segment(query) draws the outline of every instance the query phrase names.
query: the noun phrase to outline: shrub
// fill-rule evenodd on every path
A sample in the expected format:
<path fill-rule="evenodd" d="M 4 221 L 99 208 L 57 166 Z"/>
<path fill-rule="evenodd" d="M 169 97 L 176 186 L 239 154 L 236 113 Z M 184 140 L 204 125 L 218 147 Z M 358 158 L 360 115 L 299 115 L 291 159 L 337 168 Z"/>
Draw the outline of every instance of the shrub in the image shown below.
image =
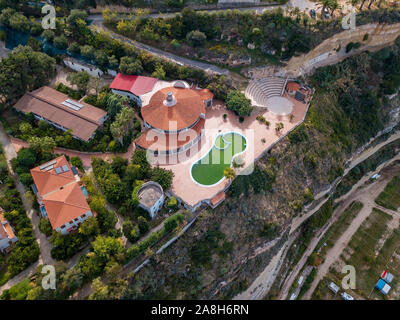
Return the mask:
<path fill-rule="evenodd" d="M 149 224 L 145 218 L 141 216 L 139 217 L 138 218 L 138 224 L 139 230 L 142 235 L 148 232 L 150 228 Z"/>
<path fill-rule="evenodd" d="M 43 217 L 40 219 L 39 226 L 39 230 L 47 236 L 51 236 L 53 230 L 51 225 L 49 219 Z"/>
<path fill-rule="evenodd" d="M 178 206 L 178 202 L 176 198 L 172 196 L 169 200 L 167 206 L 167 207 L 173 211 L 177 210 Z"/>
<path fill-rule="evenodd" d="M 200 46 L 204 44 L 207 38 L 205 34 L 202 32 L 198 30 L 194 30 L 187 33 L 186 38 L 193 46 Z"/>
<path fill-rule="evenodd" d="M 23 173 L 19 175 L 19 179 L 21 182 L 23 184 L 28 187 L 29 186 L 33 183 L 33 179 L 30 173 Z"/>
<path fill-rule="evenodd" d="M 84 171 L 82 159 L 78 156 L 74 156 L 72 157 L 71 157 L 70 161 L 72 165 L 76 167 L 82 171 Z"/>
<path fill-rule="evenodd" d="M 228 109 L 231 110 L 241 117 L 248 116 L 250 115 L 253 110 L 250 99 L 247 99 L 243 93 L 237 90 L 230 90 L 227 96 L 226 103 Z"/>

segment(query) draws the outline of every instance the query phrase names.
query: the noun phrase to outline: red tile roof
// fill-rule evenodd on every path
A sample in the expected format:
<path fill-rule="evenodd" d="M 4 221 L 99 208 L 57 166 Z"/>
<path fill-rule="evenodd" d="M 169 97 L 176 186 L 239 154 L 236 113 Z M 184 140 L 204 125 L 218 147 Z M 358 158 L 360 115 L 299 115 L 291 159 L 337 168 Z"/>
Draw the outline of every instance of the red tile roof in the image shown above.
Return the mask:
<path fill-rule="evenodd" d="M 107 114 L 104 110 L 97 108 L 82 101 L 79 102 L 83 107 L 78 111 L 63 105 L 62 103 L 70 98 L 66 95 L 54 89 L 45 86 L 30 93 L 26 93 L 15 105 L 14 108 L 19 111 L 26 113 L 31 112 L 64 127 L 68 129 L 72 129 L 72 134 L 83 140 L 88 141 L 96 129 L 101 125 L 101 121 Z"/>
<path fill-rule="evenodd" d="M 14 232 L 9 223 L 8 220 L 6 220 L 3 213 L 4 213 L 4 211 L 0 206 L 0 239 L 8 238 L 10 240 L 15 238 L 15 236 Z"/>
<path fill-rule="evenodd" d="M 66 156 L 61 156 L 48 163 L 56 161 L 51 170 L 40 169 L 42 165 L 30 170 L 35 184 L 44 206 L 53 229 L 56 229 L 66 223 L 82 215 L 90 210 L 89 206 L 77 180 L 75 179 L 70 166 L 65 157 Z M 64 166 L 67 165 L 69 169 L 68 171 L 57 174 L 55 168 Z"/>
<path fill-rule="evenodd" d="M 225 192 L 223 191 L 221 191 L 210 200 L 211 205 L 214 207 L 224 200 L 225 198 Z"/>
<path fill-rule="evenodd" d="M 52 169 L 48 171 L 40 170 L 40 167 L 46 164 L 44 164 L 30 170 L 32 176 L 38 191 L 39 195 L 43 197 L 45 195 L 66 185 L 76 181 L 69 164 L 64 155 L 52 160 L 56 162 Z M 55 170 L 56 167 L 62 167 L 63 165 L 67 165 L 69 169 L 68 171 L 57 174 Z"/>
<path fill-rule="evenodd" d="M 69 185 L 58 191 L 50 194 L 43 199 L 43 203 L 45 207 L 47 215 L 54 230 L 59 227 L 88 212 L 90 208 L 82 192 L 78 183 L 73 184 Z"/>
<path fill-rule="evenodd" d="M 205 123 L 205 119 L 200 119 L 197 124 L 190 129 L 194 131 L 187 131 L 176 134 L 169 134 L 161 133 L 153 129 L 149 129 L 144 132 L 135 142 L 141 148 L 150 150 L 155 151 L 160 151 L 175 150 L 185 145 L 196 138 L 201 132 L 204 127 Z"/>
<path fill-rule="evenodd" d="M 291 81 L 293 82 L 288 82 L 286 88 L 286 90 L 291 91 L 296 91 L 300 89 L 300 85 L 296 82 L 295 82 Z"/>
<path fill-rule="evenodd" d="M 188 127 L 194 124 L 199 118 L 201 113 L 205 114 L 206 112 L 205 106 L 202 98 L 199 93 L 200 90 L 170 87 L 166 87 L 156 92 L 151 98 L 148 105 L 141 108 L 141 113 L 144 120 L 153 127 L 159 129 L 167 131 L 173 131 L 170 127 L 172 121 L 176 126 L 175 130 L 180 130 Z M 164 101 L 170 91 L 176 99 L 176 104 L 172 106 L 165 106 Z"/>
<path fill-rule="evenodd" d="M 130 92 L 138 96 L 150 92 L 153 88 L 158 79 L 150 77 L 131 75 L 126 75 L 118 73 L 111 84 L 109 88 L 122 91 Z"/>

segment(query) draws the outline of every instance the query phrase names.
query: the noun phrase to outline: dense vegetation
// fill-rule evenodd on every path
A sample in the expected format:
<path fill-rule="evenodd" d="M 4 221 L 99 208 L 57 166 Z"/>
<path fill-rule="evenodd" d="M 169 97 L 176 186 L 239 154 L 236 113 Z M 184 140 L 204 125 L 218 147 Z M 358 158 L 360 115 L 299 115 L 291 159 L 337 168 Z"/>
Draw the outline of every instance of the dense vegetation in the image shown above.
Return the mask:
<path fill-rule="evenodd" d="M 301 212 L 302 208 L 313 199 L 313 193 L 324 189 L 343 172 L 343 166 L 352 153 L 390 123 L 389 114 L 393 107 L 384 92 L 387 84 L 385 79 L 392 79 L 390 85 L 396 82 L 397 67 L 393 65 L 390 71 L 385 67 L 378 71 L 379 66 L 397 61 L 400 53 L 399 40 L 396 45 L 375 53 L 364 53 L 335 65 L 318 69 L 308 80 L 316 89 L 305 123 L 278 144 L 264 157 L 257 162 L 253 173 L 247 176 L 239 176 L 232 182 L 226 201 L 214 211 L 203 210 L 196 223 L 171 249 L 167 249 L 157 260 L 163 262 L 153 263 L 139 273 L 141 283 L 131 281 L 132 293 L 129 298 L 214 298 L 231 298 L 248 287 L 279 248 L 257 253 L 271 239 L 283 239 L 293 217 Z M 332 215 L 332 202 L 328 201 L 322 208 L 302 225 L 300 238 L 295 251 L 290 253 L 293 258 L 299 258 L 313 235 Z M 226 242 L 230 243 L 225 255 L 218 254 Z M 344 96 L 352 97 L 352 103 L 345 103 Z"/>
<path fill-rule="evenodd" d="M 0 207 L 5 211 L 4 216 L 14 228 L 18 241 L 7 256 L 5 260 L 1 258 L 3 265 L 1 269 L 7 268 L 6 275 L 1 275 L 1 281 L 4 282 L 3 279 L 11 278 L 28 267 L 38 259 L 40 251 L 33 232 L 33 227 L 24 207 L 22 202 L 20 193 L 17 189 L 13 179 L 9 172 L 2 147 L 0 145 L 0 181 L 2 182 L 0 185 Z"/>
<path fill-rule="evenodd" d="M 307 52 L 335 33 L 342 31 L 341 24 L 341 19 L 320 19 L 314 20 L 310 18 L 308 12 L 302 12 L 297 9 L 289 9 L 289 13 L 285 14 L 281 8 L 274 10 L 266 10 L 261 14 L 257 14 L 253 11 L 226 10 L 214 12 L 194 11 L 186 7 L 176 16 L 164 18 L 148 18 L 139 13 L 132 17 L 117 19 L 116 15 L 108 10 L 104 11 L 105 23 L 118 32 L 127 36 L 182 55 L 187 55 L 221 64 L 225 64 L 235 67 L 250 64 L 256 65 L 260 63 L 265 63 L 266 58 L 271 62 L 288 59 L 292 56 Z M 384 16 L 387 22 L 399 22 L 400 18 L 396 10 L 381 12 L 362 12 L 357 15 L 357 25 L 379 21 L 379 16 Z"/>

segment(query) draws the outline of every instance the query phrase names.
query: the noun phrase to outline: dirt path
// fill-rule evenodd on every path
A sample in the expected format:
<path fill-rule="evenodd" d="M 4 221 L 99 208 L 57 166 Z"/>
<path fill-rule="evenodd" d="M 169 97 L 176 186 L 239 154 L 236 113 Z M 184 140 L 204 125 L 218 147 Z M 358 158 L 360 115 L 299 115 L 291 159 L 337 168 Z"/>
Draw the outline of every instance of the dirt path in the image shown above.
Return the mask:
<path fill-rule="evenodd" d="M 304 296 L 304 299 L 310 299 L 319 282 L 325 277 L 328 272 L 331 265 L 338 260 L 343 251 L 347 246 L 356 232 L 364 221 L 371 213 L 373 208 L 376 207 L 389 214 L 398 218 L 400 214 L 376 205 L 374 200 L 384 189 L 387 184 L 392 178 L 394 174 L 400 172 L 400 167 L 389 168 L 382 173 L 382 177 L 373 183 L 355 192 L 347 198 L 346 202 L 358 201 L 362 203 L 363 207 L 346 230 L 340 237 L 332 248 L 327 251 L 324 262 L 318 268 L 317 274 L 310 288 Z"/>

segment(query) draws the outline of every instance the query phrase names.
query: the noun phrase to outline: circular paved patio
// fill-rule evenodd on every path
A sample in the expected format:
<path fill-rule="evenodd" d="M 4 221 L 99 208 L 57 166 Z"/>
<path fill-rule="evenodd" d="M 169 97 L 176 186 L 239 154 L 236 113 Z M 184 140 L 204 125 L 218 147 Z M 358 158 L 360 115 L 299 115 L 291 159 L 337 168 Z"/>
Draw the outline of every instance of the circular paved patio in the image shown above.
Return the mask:
<path fill-rule="evenodd" d="M 266 105 L 269 111 L 275 114 L 280 115 L 287 115 L 291 113 L 293 109 L 293 103 L 287 99 L 283 97 L 281 97 L 275 96 L 277 97 L 272 97 L 267 99 L 267 101 Z"/>

